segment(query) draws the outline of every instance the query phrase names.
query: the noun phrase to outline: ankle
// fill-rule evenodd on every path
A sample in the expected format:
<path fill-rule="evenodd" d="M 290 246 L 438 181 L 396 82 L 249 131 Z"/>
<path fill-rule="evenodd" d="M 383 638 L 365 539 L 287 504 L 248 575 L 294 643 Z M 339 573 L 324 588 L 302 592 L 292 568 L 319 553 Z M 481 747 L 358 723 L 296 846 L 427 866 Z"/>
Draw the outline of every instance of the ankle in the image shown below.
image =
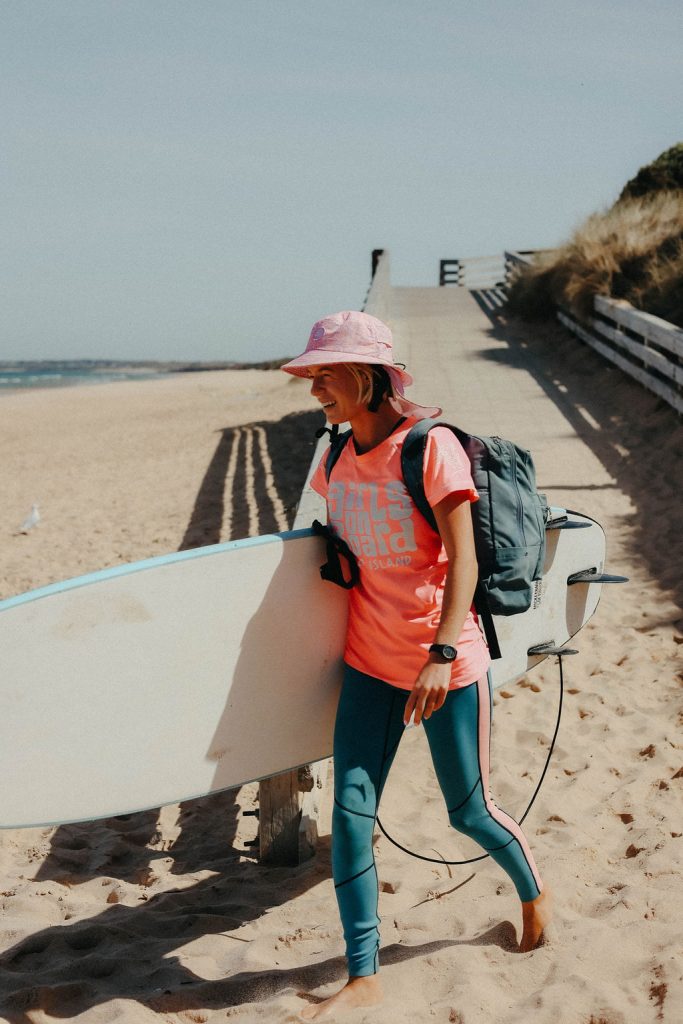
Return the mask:
<path fill-rule="evenodd" d="M 354 987 L 361 988 L 376 989 L 381 987 L 378 971 L 375 974 L 359 976 L 349 976 L 348 984 Z"/>
<path fill-rule="evenodd" d="M 522 901 L 522 909 L 532 911 L 546 901 L 550 895 L 550 891 L 544 884 L 538 895 L 529 901 Z"/>

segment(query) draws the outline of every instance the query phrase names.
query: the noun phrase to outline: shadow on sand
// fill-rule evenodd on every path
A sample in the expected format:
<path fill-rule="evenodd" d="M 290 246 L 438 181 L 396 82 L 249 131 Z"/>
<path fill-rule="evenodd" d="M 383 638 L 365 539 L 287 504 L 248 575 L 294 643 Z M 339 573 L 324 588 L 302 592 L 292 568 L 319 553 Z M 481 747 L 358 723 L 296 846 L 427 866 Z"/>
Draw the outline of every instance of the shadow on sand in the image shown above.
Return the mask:
<path fill-rule="evenodd" d="M 233 933 L 271 908 L 294 899 L 329 874 L 329 840 L 322 840 L 318 858 L 298 868 L 260 870 L 255 865 L 237 865 L 188 888 L 155 895 L 136 907 L 114 905 L 88 920 L 44 929 L 8 950 L 0 959 L 3 980 L 0 1011 L 11 1024 L 32 1024 L 37 1008 L 58 1019 L 73 1017 L 115 999 L 133 1000 L 157 1013 L 176 1013 L 198 1009 L 220 1009 L 295 994 L 316 1003 L 318 999 L 307 993 L 320 986 L 344 979 L 346 967 L 343 957 L 333 957 L 304 966 L 255 971 L 239 967 L 240 953 L 246 954 L 251 939 Z M 417 946 L 389 945 L 382 951 L 383 964 L 395 964 L 460 946 L 496 946 L 510 953 L 517 949 L 514 925 L 505 920 L 481 935 L 468 939 L 430 941 Z M 184 966 L 172 953 L 190 943 L 219 932 L 227 953 L 216 958 L 220 964 L 238 946 L 238 968 L 219 980 L 207 981 Z M 121 951 L 130 944 L 135 956 L 121 958 Z M 316 946 L 325 942 L 322 934 Z"/>
<path fill-rule="evenodd" d="M 59 826 L 51 836 L 51 851 L 34 876 L 36 880 L 51 880 L 77 885 L 97 876 L 107 876 L 142 885 L 151 884 L 155 859 L 173 857 L 173 873 L 185 873 L 206 867 L 207 851 L 216 851 L 216 855 L 235 859 L 246 851 L 233 849 L 239 813 L 235 798 L 237 791 L 231 790 L 182 803 L 178 821 L 182 830 L 171 846 L 165 845 L 158 827 L 159 808 L 100 820 Z M 225 502 L 226 476 L 233 445 L 238 444 L 245 429 L 263 428 L 271 461 L 274 484 L 291 526 L 316 442 L 315 431 L 322 423 L 321 413 L 315 411 L 291 414 L 276 422 L 251 423 L 222 431 L 198 492 L 180 550 L 185 550 L 219 542 L 226 513 Z M 249 513 L 245 496 L 245 450 L 243 446 L 238 453 L 231 505 L 232 527 L 229 540 L 248 536 Z M 254 485 L 259 514 L 260 533 L 277 531 L 272 505 L 265 489 L 265 473 L 262 460 L 254 458 Z"/>
<path fill-rule="evenodd" d="M 159 829 L 159 809 L 57 827 L 51 837 L 51 850 L 34 875 L 35 881 L 55 881 L 70 888 L 102 876 L 104 900 L 112 892 L 112 903 L 103 912 L 86 920 L 47 928 L 14 945 L 0 957 L 0 1010 L 9 1020 L 30 1023 L 30 1010 L 41 1009 L 55 1017 L 69 1017 L 117 997 L 135 998 L 152 1007 L 154 994 L 184 993 L 184 986 L 196 986 L 202 1000 L 207 984 L 168 954 L 205 934 L 233 932 L 272 908 L 293 899 L 329 873 L 329 859 L 323 839 L 320 858 L 298 868 L 264 868 L 255 863 L 250 850 L 236 847 L 240 810 L 235 789 L 179 804 L 180 834 L 170 843 Z M 222 431 L 199 490 L 179 551 L 219 542 L 226 512 L 226 476 L 233 448 L 248 428 L 262 428 L 265 434 L 273 483 L 291 525 L 316 442 L 315 431 L 322 423 L 321 413 L 315 411 L 288 415 L 278 422 L 262 421 Z M 243 448 L 236 453 L 229 539 L 248 536 L 249 513 L 245 496 L 245 461 Z M 259 458 L 253 457 L 254 486 L 259 515 L 259 533 L 275 532 L 279 528 L 266 489 L 266 469 Z M 210 871 L 215 875 L 182 889 L 150 895 L 145 891 L 155 880 L 154 865 L 164 860 L 164 870 L 181 875 Z M 232 978 L 216 986 L 216 1006 L 240 1002 L 238 993 L 269 982 L 254 974 L 253 983 Z M 141 886 L 137 907 L 118 904 L 113 879 Z M 234 946 L 249 941 L 235 936 L 227 937 Z M 131 957 L 121 961 L 121 950 L 131 946 Z M 201 1005 L 193 997 L 182 1000 L 185 1006 Z"/>

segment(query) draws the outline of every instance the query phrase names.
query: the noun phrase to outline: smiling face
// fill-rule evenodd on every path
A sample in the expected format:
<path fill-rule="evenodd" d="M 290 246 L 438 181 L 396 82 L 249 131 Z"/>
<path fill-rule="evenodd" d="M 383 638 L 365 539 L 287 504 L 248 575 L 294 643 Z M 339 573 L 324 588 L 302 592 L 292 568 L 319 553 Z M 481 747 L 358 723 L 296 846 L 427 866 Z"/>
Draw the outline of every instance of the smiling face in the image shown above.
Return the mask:
<path fill-rule="evenodd" d="M 321 404 L 330 423 L 337 424 L 352 420 L 367 410 L 367 400 L 363 401 L 361 396 L 364 389 L 360 386 L 358 378 L 346 363 L 310 367 L 308 377 L 312 381 L 311 393 Z"/>

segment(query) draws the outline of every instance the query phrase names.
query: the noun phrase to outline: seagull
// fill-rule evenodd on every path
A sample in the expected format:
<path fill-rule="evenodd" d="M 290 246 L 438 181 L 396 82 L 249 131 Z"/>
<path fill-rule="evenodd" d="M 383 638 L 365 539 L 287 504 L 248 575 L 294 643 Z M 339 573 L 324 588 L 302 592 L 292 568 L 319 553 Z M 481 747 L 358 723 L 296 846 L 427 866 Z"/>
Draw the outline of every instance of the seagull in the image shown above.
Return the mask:
<path fill-rule="evenodd" d="M 30 530 L 34 528 L 40 521 L 40 516 L 38 504 L 34 503 L 32 506 L 31 511 L 20 527 L 18 532 L 21 534 L 28 534 Z"/>

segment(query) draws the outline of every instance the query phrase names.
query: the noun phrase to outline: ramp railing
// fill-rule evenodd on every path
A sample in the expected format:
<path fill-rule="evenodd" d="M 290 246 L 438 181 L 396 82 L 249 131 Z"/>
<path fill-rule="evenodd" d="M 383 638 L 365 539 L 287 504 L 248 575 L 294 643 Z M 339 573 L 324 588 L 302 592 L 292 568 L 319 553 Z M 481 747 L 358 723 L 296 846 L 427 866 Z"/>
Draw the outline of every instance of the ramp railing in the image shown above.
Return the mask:
<path fill-rule="evenodd" d="M 471 289 L 478 289 L 499 287 L 503 284 L 505 277 L 505 263 L 502 253 L 490 256 L 450 259 L 440 260 L 439 286 L 443 286 L 453 284 Z"/>
<path fill-rule="evenodd" d="M 683 415 L 683 329 L 658 317 L 635 308 L 627 301 L 596 294 L 593 300 L 593 315 L 584 323 L 567 307 L 557 306 L 556 313 L 558 320 L 581 340 L 619 368 L 668 403 L 679 415 Z M 523 267 L 531 264 L 534 252 L 505 252 L 505 279 L 507 288 L 516 274 Z"/>
<path fill-rule="evenodd" d="M 597 294 L 594 298 L 594 314 L 587 324 L 582 324 L 568 309 L 558 308 L 556 317 L 571 331 L 600 354 L 669 404 L 679 415 L 683 415 L 683 330 L 660 318 L 636 309 L 625 300 L 618 300 Z"/>

